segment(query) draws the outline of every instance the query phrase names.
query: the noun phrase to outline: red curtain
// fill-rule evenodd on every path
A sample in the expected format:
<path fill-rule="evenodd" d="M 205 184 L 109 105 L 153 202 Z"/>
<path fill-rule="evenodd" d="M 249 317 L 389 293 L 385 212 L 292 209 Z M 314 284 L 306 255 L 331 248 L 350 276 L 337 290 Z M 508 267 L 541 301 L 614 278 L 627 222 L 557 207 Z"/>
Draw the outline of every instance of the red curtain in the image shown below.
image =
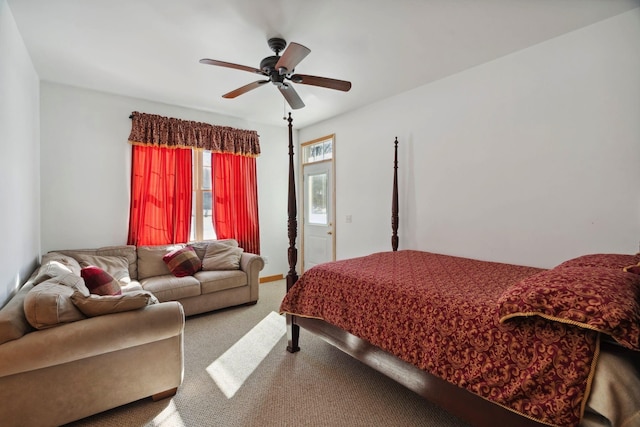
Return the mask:
<path fill-rule="evenodd" d="M 128 237 L 127 244 L 136 245 L 157 245 L 186 242 L 189 238 L 191 218 L 192 190 L 192 149 L 187 149 L 132 145 L 132 188 Z"/>
<path fill-rule="evenodd" d="M 212 182 L 214 202 L 214 213 L 213 218 L 215 231 L 218 239 L 232 238 L 238 241 L 239 245 L 245 252 L 260 254 L 256 164 L 256 157 L 251 157 L 219 153 L 212 153 Z"/>

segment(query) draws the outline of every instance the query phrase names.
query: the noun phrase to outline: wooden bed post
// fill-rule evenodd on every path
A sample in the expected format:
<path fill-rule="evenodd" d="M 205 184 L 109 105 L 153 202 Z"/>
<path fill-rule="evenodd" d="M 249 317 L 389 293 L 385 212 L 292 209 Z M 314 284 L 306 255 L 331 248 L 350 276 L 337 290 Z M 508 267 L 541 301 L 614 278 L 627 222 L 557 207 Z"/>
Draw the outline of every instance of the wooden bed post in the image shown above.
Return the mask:
<path fill-rule="evenodd" d="M 297 260 L 297 250 L 295 245 L 297 234 L 297 207 L 295 183 L 293 140 L 292 121 L 291 113 L 289 112 L 288 117 L 289 169 L 288 196 L 288 233 L 289 243 L 288 254 L 289 270 L 286 277 L 286 288 L 288 292 L 298 279 L 296 268 Z M 296 323 L 296 317 L 286 313 L 287 336 L 288 340 L 287 351 L 293 353 L 300 350 L 299 344 L 299 327 Z"/>
<path fill-rule="evenodd" d="M 398 141 L 396 136 L 394 143 L 395 144 L 394 165 L 393 185 L 392 206 L 392 239 L 391 237 L 392 250 L 397 252 L 399 240 L 397 232 L 399 223 L 398 210 L 398 185 L 397 180 L 398 158 Z"/>

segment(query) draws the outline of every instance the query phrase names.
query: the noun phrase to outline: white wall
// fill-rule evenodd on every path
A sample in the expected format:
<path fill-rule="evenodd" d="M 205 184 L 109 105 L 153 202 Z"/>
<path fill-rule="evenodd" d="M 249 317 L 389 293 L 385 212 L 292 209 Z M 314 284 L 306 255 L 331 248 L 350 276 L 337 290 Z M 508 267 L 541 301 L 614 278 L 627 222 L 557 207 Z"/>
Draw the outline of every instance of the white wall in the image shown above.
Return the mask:
<path fill-rule="evenodd" d="M 640 8 L 629 12 L 331 120 L 300 130 L 301 143 L 331 133 L 336 133 L 337 229 L 337 258 L 341 259 L 390 249 L 390 219 L 393 143 L 395 135 L 399 137 L 400 247 L 550 268 L 563 260 L 583 253 L 602 252 L 635 253 L 640 239 L 640 19 Z M 346 224 L 345 215 L 352 215 L 353 223 Z"/>
<path fill-rule="evenodd" d="M 50 250 L 70 248 L 91 248 L 100 246 L 125 244 L 127 239 L 130 190 L 131 145 L 127 142 L 131 126 L 130 113 L 136 111 L 245 129 L 258 130 L 262 153 L 257 162 L 262 256 L 266 255 L 270 260 L 260 275 L 265 276 L 283 274 L 287 271 L 286 208 L 287 130 L 284 122 L 281 128 L 255 124 L 215 114 L 51 83 L 41 82 L 41 100 L 42 158 L 41 165 L 42 187 L 42 253 Z"/>
<path fill-rule="evenodd" d="M 38 77 L 6 1 L 0 0 L 0 234 L 2 241 L 0 248 L 0 307 L 20 285 L 24 283 L 35 267 L 38 260 L 40 239 L 39 164 L 39 86 Z"/>

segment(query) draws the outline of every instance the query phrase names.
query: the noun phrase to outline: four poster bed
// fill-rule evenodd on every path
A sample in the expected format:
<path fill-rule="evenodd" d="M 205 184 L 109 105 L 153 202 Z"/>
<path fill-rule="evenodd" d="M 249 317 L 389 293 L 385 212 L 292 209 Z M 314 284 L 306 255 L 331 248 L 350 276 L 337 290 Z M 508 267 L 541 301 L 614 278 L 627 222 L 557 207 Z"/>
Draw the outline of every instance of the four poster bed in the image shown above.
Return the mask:
<path fill-rule="evenodd" d="M 295 177 L 293 167 L 292 120 L 289 113 L 289 236 L 287 293 L 279 309 L 287 318 L 288 352 L 299 351 L 299 334 L 302 327 L 459 417 L 474 426 L 640 426 L 640 307 L 640 255 L 612 254 L 585 255 L 565 262 L 550 270 L 407 250 L 398 251 L 397 138 L 395 142 L 394 181 L 392 201 L 392 251 L 318 265 L 297 277 Z"/>

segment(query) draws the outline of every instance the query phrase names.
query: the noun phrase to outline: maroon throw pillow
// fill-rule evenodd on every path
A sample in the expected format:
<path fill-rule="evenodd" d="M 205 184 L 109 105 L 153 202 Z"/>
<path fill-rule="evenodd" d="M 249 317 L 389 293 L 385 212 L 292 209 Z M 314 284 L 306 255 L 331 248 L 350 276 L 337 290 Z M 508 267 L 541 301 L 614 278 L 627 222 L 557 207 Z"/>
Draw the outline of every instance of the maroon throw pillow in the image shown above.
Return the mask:
<path fill-rule="evenodd" d="M 634 265 L 628 266 L 623 269 L 623 271 L 631 273 L 638 275 L 640 275 L 640 263 L 636 265 Z"/>
<path fill-rule="evenodd" d="M 170 271 L 177 277 L 183 277 L 192 275 L 201 269 L 202 263 L 200 259 L 193 248 L 189 246 L 175 250 L 163 256 L 163 260 L 167 265 Z"/>
<path fill-rule="evenodd" d="M 528 277 L 504 291 L 498 300 L 499 314 L 501 323 L 513 318 L 523 318 L 536 315 L 547 319 L 601 332 L 610 336 L 620 344 L 632 350 L 640 350 L 640 276 L 626 272 L 621 269 L 615 269 L 604 267 L 564 267 L 544 271 Z"/>
<path fill-rule="evenodd" d="M 121 295 L 122 292 L 118 281 L 105 271 L 98 267 L 90 265 L 81 269 L 81 277 L 84 279 L 85 283 L 91 294 L 102 295 Z"/>
<path fill-rule="evenodd" d="M 592 254 L 582 255 L 572 259 L 563 262 L 555 268 L 576 267 L 601 267 L 617 269 L 621 269 L 632 264 L 636 264 L 640 262 L 640 257 L 639 255 L 608 253 L 604 254 L 600 253 L 601 254 Z"/>

